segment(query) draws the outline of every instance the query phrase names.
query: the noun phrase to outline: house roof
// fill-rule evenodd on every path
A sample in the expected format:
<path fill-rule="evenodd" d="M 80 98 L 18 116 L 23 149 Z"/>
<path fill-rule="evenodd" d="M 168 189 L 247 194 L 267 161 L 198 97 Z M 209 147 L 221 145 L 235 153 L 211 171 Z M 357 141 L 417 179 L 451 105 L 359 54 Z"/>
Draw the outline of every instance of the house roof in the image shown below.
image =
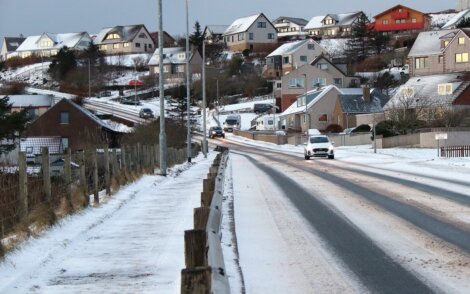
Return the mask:
<path fill-rule="evenodd" d="M 205 29 L 205 30 L 209 30 L 212 34 L 222 34 L 228 29 L 229 25 L 207 25 Z"/>
<path fill-rule="evenodd" d="M 24 51 L 36 51 L 41 50 L 60 49 L 66 46 L 69 48 L 73 48 L 77 46 L 81 40 L 85 37 L 89 37 L 88 33 L 84 32 L 77 33 L 67 33 L 59 34 L 45 33 L 41 35 L 35 36 L 30 36 L 26 38 L 22 44 L 15 50 L 19 52 Z M 40 47 L 38 42 L 40 38 L 46 34 L 55 44 L 51 47 L 46 48 Z"/>
<path fill-rule="evenodd" d="M 397 9 L 398 8 L 406 8 L 407 10 L 411 10 L 419 13 L 424 14 L 423 12 L 416 10 L 400 4 L 398 4 L 380 13 L 373 17 L 376 18 Z"/>
<path fill-rule="evenodd" d="M 340 68 L 331 62 L 329 59 L 322 55 L 318 56 L 309 64 L 312 66 L 316 65 L 316 64 L 322 60 L 326 61 L 329 64 L 335 68 L 342 74 L 345 76 L 347 76 L 347 74 Z"/>
<path fill-rule="evenodd" d="M 14 108 L 37 107 L 51 107 L 53 103 L 53 95 L 7 95 L 9 96 L 4 96 L 9 98 L 9 102 L 12 106 Z"/>
<path fill-rule="evenodd" d="M 63 99 L 60 101 L 65 101 L 65 102 L 70 104 L 71 105 L 79 111 L 88 117 L 100 126 L 111 131 L 119 133 L 122 131 L 116 129 L 112 126 L 99 118 L 88 110 L 78 105 L 72 101 L 68 99 Z"/>
<path fill-rule="evenodd" d="M 186 49 L 183 47 L 172 47 L 168 48 L 163 48 L 164 61 L 162 62 L 165 64 L 185 64 L 186 62 L 186 57 L 181 58 L 180 54 L 182 53 L 186 54 Z M 159 59 L 158 61 L 159 52 L 158 48 L 157 48 L 151 57 L 148 63 L 148 65 L 159 65 Z M 194 54 L 190 52 L 190 58 L 188 59 L 191 59 L 193 55 Z"/>
<path fill-rule="evenodd" d="M 29 153 L 27 154 L 32 154 L 37 155 L 41 154 L 41 147 L 48 147 L 49 154 L 58 154 L 62 152 L 61 147 L 61 137 L 29 137 L 25 138 L 20 138 L 20 151 Z"/>
<path fill-rule="evenodd" d="M 159 32 L 153 32 L 151 33 L 150 34 L 150 35 L 155 44 L 158 44 L 158 36 Z M 164 39 L 166 38 L 165 37 L 173 41 L 174 43 L 175 41 L 175 39 L 169 34 L 165 31 L 163 33 Z M 165 42 L 165 40 L 163 41 Z"/>
<path fill-rule="evenodd" d="M 356 114 L 361 113 L 377 113 L 382 111 L 382 107 L 387 103 L 389 99 L 377 89 L 370 89 L 370 102 L 365 101 L 363 93 L 359 94 L 344 94 L 339 97 L 339 102 L 343 112 L 346 113 Z"/>
<path fill-rule="evenodd" d="M 135 39 L 139 31 L 143 28 L 146 30 L 145 26 L 142 23 L 137 25 L 117 26 L 103 29 L 99 32 L 95 39 L 95 44 L 103 44 L 121 42 L 129 42 Z M 105 40 L 106 36 L 112 33 L 119 34 L 120 39 L 115 39 Z"/>
<path fill-rule="evenodd" d="M 7 52 L 12 52 L 16 51 L 19 46 L 23 43 L 26 38 L 22 37 L 6 37 L 5 36 L 4 41 L 6 44 Z"/>
<path fill-rule="evenodd" d="M 447 22 L 442 28 L 443 29 L 452 29 L 456 28 L 457 25 L 462 19 L 470 17 L 470 9 L 467 9 L 463 10 L 458 13 Z"/>
<path fill-rule="evenodd" d="M 308 42 L 311 42 L 308 40 L 299 40 L 301 41 L 297 41 L 286 43 L 282 45 L 268 55 L 267 57 L 271 57 L 276 56 L 291 54 L 293 53 L 299 48 L 303 45 Z"/>
<path fill-rule="evenodd" d="M 321 16 L 314 16 L 307 24 L 304 29 L 311 29 L 318 28 L 322 27 L 322 21 L 325 17 L 325 15 Z"/>
<path fill-rule="evenodd" d="M 364 12 L 361 11 L 357 12 L 348 13 L 336 14 L 328 14 L 324 16 L 317 16 L 313 17 L 305 27 L 305 29 L 312 29 L 330 26 L 343 26 L 350 25 Z M 336 23 L 331 25 L 324 25 L 323 26 L 322 21 L 329 16 L 336 20 Z"/>
<path fill-rule="evenodd" d="M 285 16 L 281 16 L 279 17 L 272 22 L 274 23 L 278 23 L 284 21 L 282 20 L 287 20 L 291 22 L 300 26 L 304 26 L 309 22 L 305 19 L 301 18 L 289 17 Z"/>
<path fill-rule="evenodd" d="M 463 73 L 450 73 L 446 74 L 411 77 L 406 83 L 400 87 L 396 93 L 385 106 L 384 109 L 389 109 L 395 107 L 399 107 L 403 104 L 402 100 L 406 99 L 404 89 L 410 89 L 410 99 L 413 98 L 409 103 L 411 107 L 415 107 L 420 104 L 426 103 L 428 105 L 445 105 L 451 103 L 460 96 L 462 90 L 468 87 L 469 83 L 462 80 Z M 452 84 L 452 94 L 448 95 L 439 95 L 437 86 L 441 84 Z"/>
<path fill-rule="evenodd" d="M 459 30 L 440 30 L 438 31 L 428 31 L 419 33 L 419 34 L 410 51 L 408 55 L 410 57 L 431 55 L 440 54 L 443 50 L 441 46 L 440 38 L 451 33 L 455 33 Z"/>
<path fill-rule="evenodd" d="M 226 30 L 223 34 L 224 35 L 230 35 L 239 33 L 246 32 L 259 17 L 263 16 L 269 21 L 264 15 L 265 14 L 261 13 L 259 14 L 253 15 L 236 19 Z"/>

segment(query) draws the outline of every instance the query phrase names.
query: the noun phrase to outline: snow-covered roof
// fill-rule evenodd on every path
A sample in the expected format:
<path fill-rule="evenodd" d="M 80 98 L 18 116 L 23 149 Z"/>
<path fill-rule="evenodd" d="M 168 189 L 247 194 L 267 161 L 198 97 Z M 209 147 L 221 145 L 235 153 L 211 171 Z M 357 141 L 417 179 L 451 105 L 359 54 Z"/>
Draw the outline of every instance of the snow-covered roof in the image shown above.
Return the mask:
<path fill-rule="evenodd" d="M 186 49 L 183 47 L 171 47 L 169 48 L 163 48 L 164 62 L 162 63 L 167 64 L 182 64 L 186 63 Z M 148 63 L 148 65 L 159 65 L 159 52 L 158 48 L 157 48 L 150 59 Z M 192 56 L 192 55 L 191 51 L 190 54 L 190 60 Z"/>
<path fill-rule="evenodd" d="M 310 21 L 307 24 L 304 29 L 311 29 L 318 28 L 322 27 L 322 21 L 325 17 L 325 15 L 321 16 L 316 16 L 312 17 Z"/>
<path fill-rule="evenodd" d="M 103 44 L 121 42 L 129 42 L 134 40 L 140 30 L 145 27 L 142 23 L 137 25 L 117 26 L 109 28 L 105 28 L 101 30 L 98 34 L 95 39 L 95 44 Z M 113 39 L 105 40 L 106 36 L 111 33 L 119 35 L 120 39 Z"/>
<path fill-rule="evenodd" d="M 213 34 L 222 34 L 226 31 L 229 26 L 230 25 L 207 25 L 206 28 L 209 31 Z"/>
<path fill-rule="evenodd" d="M 442 28 L 443 29 L 452 29 L 456 28 L 457 24 L 462 20 L 466 18 L 470 17 L 470 9 L 466 9 L 464 10 L 463 10 L 458 13 L 447 22 Z"/>
<path fill-rule="evenodd" d="M 19 46 L 23 43 L 26 38 L 22 37 L 4 37 L 4 41 L 6 45 L 7 52 L 12 52 L 16 51 Z"/>
<path fill-rule="evenodd" d="M 296 41 L 283 44 L 267 56 L 268 57 L 278 56 L 283 55 L 291 54 L 293 53 L 299 48 L 306 43 L 310 41 L 308 40 L 299 40 L 301 41 Z"/>
<path fill-rule="evenodd" d="M 36 107 L 51 107 L 53 102 L 53 95 L 8 95 L 9 101 L 13 108 Z"/>
<path fill-rule="evenodd" d="M 469 82 L 463 82 L 461 78 L 462 74 L 456 73 L 448 73 L 450 74 L 445 74 L 411 77 L 406 83 L 400 87 L 396 93 L 385 106 L 384 109 L 403 106 L 402 99 L 412 99 L 409 103 L 409 107 L 415 107 L 421 104 L 432 106 L 446 105 L 452 103 L 461 93 L 460 89 L 468 87 Z M 438 90 L 438 86 L 442 84 L 452 84 L 452 94 L 448 95 L 439 95 Z M 406 98 L 404 88 L 406 92 L 409 98 Z"/>
<path fill-rule="evenodd" d="M 348 113 L 377 113 L 382 111 L 382 106 L 386 104 L 388 100 L 387 96 L 383 94 L 377 89 L 370 89 L 370 102 L 365 101 L 363 93 L 357 94 L 344 94 L 339 97 L 339 102 L 343 112 Z M 344 93 L 346 89 L 341 89 Z M 362 88 L 358 90 L 363 90 Z"/>
<path fill-rule="evenodd" d="M 419 34 L 410 51 L 408 57 L 423 56 L 439 54 L 444 50 L 441 47 L 440 38 L 451 33 L 455 33 L 459 30 L 441 30 L 437 31 L 428 31 L 419 33 Z"/>
<path fill-rule="evenodd" d="M 454 17 L 455 17 L 457 13 L 432 13 L 427 15 L 430 17 L 430 22 L 432 30 L 433 29 L 440 29 Z"/>
<path fill-rule="evenodd" d="M 28 154 L 32 154 L 37 155 L 41 154 L 41 147 L 48 147 L 49 154 L 57 154 L 62 153 L 61 146 L 61 137 L 29 137 L 25 138 L 20 138 L 20 151 Z"/>
<path fill-rule="evenodd" d="M 17 48 L 16 52 L 27 51 L 34 51 L 56 49 L 58 50 L 66 46 L 69 48 L 73 48 L 77 46 L 84 37 L 90 38 L 89 37 L 88 33 L 84 32 L 77 33 L 67 33 L 59 34 L 45 33 L 41 35 L 35 36 L 31 36 L 27 37 L 21 45 Z M 54 43 L 52 47 L 40 47 L 39 40 L 45 35 L 49 37 Z"/>
<path fill-rule="evenodd" d="M 286 20 L 290 22 L 291 22 L 300 26 L 304 26 L 309 22 L 305 19 L 301 18 L 290 17 L 282 16 L 280 17 L 278 17 L 275 21 L 274 19 L 273 24 L 283 23 L 285 19 Z"/>
<path fill-rule="evenodd" d="M 259 17 L 263 15 L 262 13 L 254 15 L 253 15 L 236 19 L 226 30 L 223 34 L 224 35 L 228 35 L 240 33 L 247 31 L 251 26 Z"/>

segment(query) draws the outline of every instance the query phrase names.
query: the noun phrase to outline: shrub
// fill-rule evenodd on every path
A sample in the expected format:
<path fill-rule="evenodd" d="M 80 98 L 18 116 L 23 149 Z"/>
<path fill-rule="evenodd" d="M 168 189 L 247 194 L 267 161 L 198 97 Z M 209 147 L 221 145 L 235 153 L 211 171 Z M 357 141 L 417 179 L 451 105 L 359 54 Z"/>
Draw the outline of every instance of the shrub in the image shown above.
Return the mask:
<path fill-rule="evenodd" d="M 352 132 L 356 133 L 361 132 L 370 132 L 371 128 L 370 126 L 366 124 L 361 124 L 363 125 L 360 125 L 353 129 Z"/>
<path fill-rule="evenodd" d="M 325 130 L 326 133 L 339 133 L 343 131 L 343 127 L 337 124 L 331 124 L 327 126 Z"/>
<path fill-rule="evenodd" d="M 385 120 L 385 121 L 380 122 L 376 125 L 376 129 L 375 132 L 377 135 L 381 135 L 384 137 L 391 137 L 397 135 L 396 128 L 394 122 L 389 120 Z M 373 133 L 372 135 L 372 140 L 373 138 Z"/>

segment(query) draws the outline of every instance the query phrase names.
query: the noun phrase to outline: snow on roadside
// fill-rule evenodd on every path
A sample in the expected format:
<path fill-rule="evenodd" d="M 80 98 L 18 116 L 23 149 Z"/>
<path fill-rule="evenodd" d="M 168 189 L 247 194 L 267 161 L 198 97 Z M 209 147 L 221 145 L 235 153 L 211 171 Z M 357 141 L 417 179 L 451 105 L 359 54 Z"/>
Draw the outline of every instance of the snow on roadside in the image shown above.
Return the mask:
<path fill-rule="evenodd" d="M 200 193 L 203 181 L 215 156 L 215 152 L 210 152 L 207 160 L 200 156 L 196 158 L 190 166 L 186 164 L 177 167 L 166 177 L 148 175 L 133 183 L 126 186 L 97 208 L 89 208 L 78 214 L 68 217 L 46 232 L 43 236 L 26 241 L 21 248 L 8 254 L 4 262 L 0 264 L 0 293 L 68 293 L 72 292 L 147 293 L 179 293 L 180 283 L 180 273 L 184 266 L 184 230 L 192 229 L 193 209 L 200 205 Z"/>

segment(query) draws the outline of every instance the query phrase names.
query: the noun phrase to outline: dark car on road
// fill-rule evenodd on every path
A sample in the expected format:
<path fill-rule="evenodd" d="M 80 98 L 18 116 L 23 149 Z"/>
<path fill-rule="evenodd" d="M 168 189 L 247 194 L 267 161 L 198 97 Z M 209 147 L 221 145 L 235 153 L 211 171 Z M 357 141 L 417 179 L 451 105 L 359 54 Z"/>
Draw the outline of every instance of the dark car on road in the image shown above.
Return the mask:
<path fill-rule="evenodd" d="M 220 137 L 225 138 L 225 134 L 222 128 L 218 126 L 214 126 L 209 129 L 209 138 L 211 138 Z"/>
<path fill-rule="evenodd" d="M 151 109 L 149 108 L 142 108 L 139 113 L 139 117 L 142 118 L 154 118 L 154 115 Z"/>

